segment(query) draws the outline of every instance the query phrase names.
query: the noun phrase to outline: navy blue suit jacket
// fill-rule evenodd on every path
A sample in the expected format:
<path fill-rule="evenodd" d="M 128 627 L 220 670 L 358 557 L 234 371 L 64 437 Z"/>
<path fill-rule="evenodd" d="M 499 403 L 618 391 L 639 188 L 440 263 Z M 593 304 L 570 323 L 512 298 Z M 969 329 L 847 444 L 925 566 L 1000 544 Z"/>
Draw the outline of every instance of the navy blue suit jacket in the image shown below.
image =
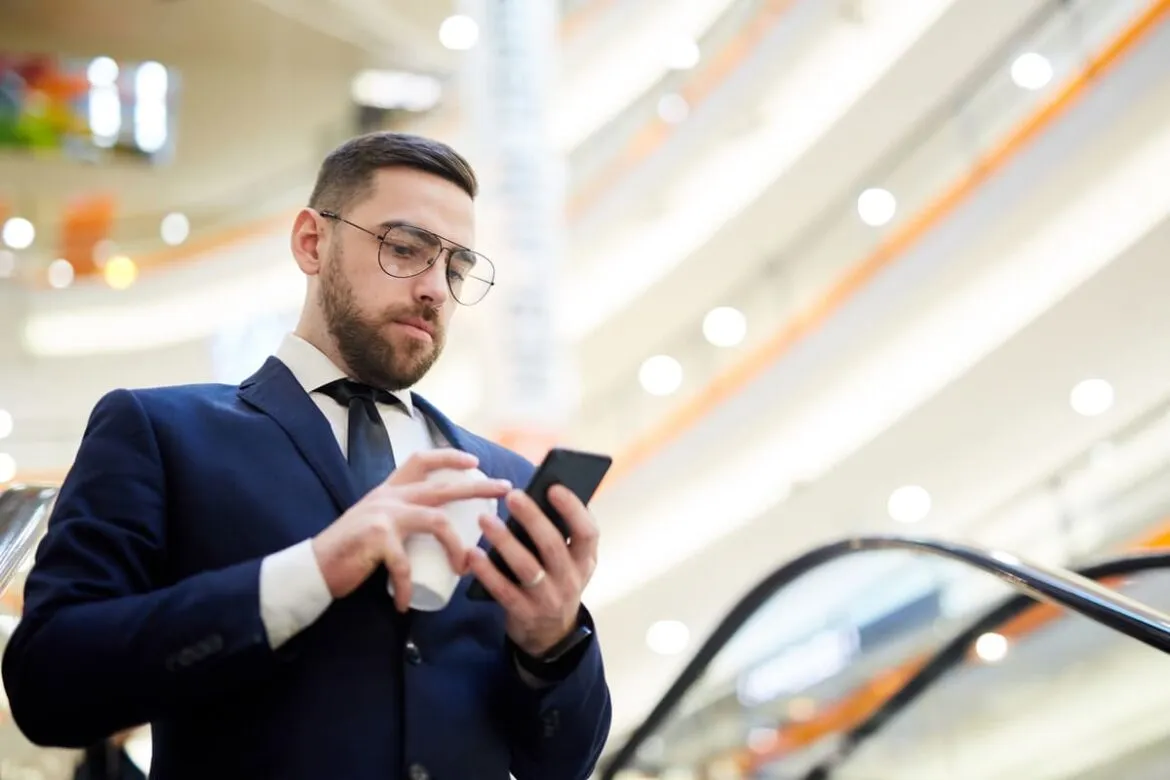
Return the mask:
<path fill-rule="evenodd" d="M 275 652 L 267 642 L 260 614 L 259 571 L 262 557 L 315 535 L 359 498 L 329 425 L 283 363 L 273 358 L 241 386 L 207 385 L 111 392 L 96 405 L 26 584 L 24 615 L 4 654 L 3 675 L 15 721 L 29 739 L 39 744 L 78 748 L 137 724 L 153 724 L 153 779 L 202 778 L 506 780 L 576 780 L 588 777 L 608 735 L 612 706 L 595 640 L 567 679 L 535 690 L 521 681 L 507 647 L 500 606 L 466 599 L 467 577 L 445 611 L 399 615 L 387 595 L 384 569 Z M 527 459 L 453 425 L 422 398 L 416 401 L 452 445 L 478 455 L 482 471 L 524 486 L 534 469 Z"/>

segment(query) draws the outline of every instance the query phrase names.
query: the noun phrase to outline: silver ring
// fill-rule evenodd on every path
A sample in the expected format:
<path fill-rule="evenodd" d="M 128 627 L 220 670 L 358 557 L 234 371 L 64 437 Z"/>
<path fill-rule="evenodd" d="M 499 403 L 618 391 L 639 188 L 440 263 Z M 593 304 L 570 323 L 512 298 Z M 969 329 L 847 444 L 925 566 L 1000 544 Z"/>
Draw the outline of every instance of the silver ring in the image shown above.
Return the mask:
<path fill-rule="evenodd" d="M 526 589 L 531 589 L 536 587 L 543 582 L 546 576 L 545 570 L 541 569 L 533 579 L 522 586 Z"/>

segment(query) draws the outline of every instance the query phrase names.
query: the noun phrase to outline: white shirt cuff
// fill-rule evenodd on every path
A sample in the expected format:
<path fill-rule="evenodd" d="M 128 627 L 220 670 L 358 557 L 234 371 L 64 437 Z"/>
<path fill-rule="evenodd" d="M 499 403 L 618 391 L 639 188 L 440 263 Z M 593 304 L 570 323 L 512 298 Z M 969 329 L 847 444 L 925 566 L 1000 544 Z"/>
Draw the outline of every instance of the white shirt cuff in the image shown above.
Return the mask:
<path fill-rule="evenodd" d="M 312 540 L 309 539 L 268 556 L 262 561 L 260 573 L 260 610 L 270 647 L 275 650 L 318 619 L 330 605 L 333 600 L 312 549 Z"/>

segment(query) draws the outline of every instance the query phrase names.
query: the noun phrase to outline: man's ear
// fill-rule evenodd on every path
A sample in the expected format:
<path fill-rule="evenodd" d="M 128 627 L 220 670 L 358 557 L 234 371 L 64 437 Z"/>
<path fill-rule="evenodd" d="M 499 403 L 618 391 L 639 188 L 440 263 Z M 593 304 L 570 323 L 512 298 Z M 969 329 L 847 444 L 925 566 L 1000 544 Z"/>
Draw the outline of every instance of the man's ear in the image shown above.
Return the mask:
<path fill-rule="evenodd" d="M 308 276 L 314 276 L 321 272 L 321 260 L 324 244 L 322 228 L 324 220 L 316 210 L 309 208 L 302 208 L 294 219 L 290 241 L 292 253 L 300 269 Z"/>

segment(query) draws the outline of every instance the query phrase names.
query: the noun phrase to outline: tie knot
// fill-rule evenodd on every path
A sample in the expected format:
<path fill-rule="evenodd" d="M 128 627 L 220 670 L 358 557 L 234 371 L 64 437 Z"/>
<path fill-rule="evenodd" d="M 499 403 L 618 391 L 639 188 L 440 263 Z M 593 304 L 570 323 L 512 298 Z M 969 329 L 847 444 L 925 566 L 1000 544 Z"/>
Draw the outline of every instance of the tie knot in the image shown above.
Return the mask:
<path fill-rule="evenodd" d="M 395 396 L 387 391 L 348 379 L 339 379 L 323 386 L 318 390 L 347 408 L 353 400 L 360 400 L 372 403 L 380 403 L 392 405 L 401 403 Z"/>

